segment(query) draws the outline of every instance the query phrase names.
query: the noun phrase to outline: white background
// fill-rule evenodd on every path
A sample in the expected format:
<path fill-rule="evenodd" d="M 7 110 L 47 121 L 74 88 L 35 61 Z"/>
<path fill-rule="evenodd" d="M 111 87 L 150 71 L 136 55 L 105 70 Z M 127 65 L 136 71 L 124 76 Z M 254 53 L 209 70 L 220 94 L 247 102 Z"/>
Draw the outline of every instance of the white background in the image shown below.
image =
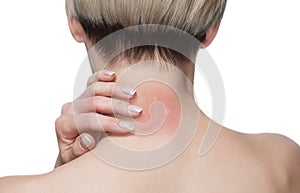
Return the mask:
<path fill-rule="evenodd" d="M 31 0 L 0 1 L 0 86 L 1 90 L 0 101 L 0 176 L 22 174 L 35 174 L 51 171 L 58 153 L 54 125 L 55 119 L 59 116 L 61 107 L 64 103 L 72 100 L 73 86 L 77 71 L 86 54 L 84 46 L 77 43 L 73 40 L 68 30 L 64 7 L 64 1 L 60 0 L 51 1 Z M 224 125 L 238 131 L 250 133 L 267 132 L 281 133 L 300 143 L 299 124 L 300 94 L 299 87 L 300 80 L 299 57 L 300 33 L 299 20 L 300 16 L 298 0 L 277 1 L 271 0 L 229 0 L 227 8 L 219 34 L 209 50 L 217 64 L 224 81 L 227 99 L 226 117 Z M 204 82 L 198 77 L 197 86 L 199 104 L 205 112 L 210 113 L 210 99 Z"/>

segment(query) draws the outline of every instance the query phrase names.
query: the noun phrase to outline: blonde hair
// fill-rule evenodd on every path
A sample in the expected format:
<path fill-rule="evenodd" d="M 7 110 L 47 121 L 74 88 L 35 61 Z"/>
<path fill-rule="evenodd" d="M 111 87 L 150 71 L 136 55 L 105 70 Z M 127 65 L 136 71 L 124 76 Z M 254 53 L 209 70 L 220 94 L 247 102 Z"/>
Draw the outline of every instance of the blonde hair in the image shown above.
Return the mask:
<path fill-rule="evenodd" d="M 205 35 L 208 29 L 217 22 L 221 20 L 226 6 L 226 0 L 66 0 L 66 6 L 68 11 L 76 18 L 80 21 L 85 31 L 89 37 L 95 43 L 102 39 L 106 36 L 121 29 L 133 26 L 147 24 L 157 24 L 172 27 L 188 33 L 201 41 L 205 40 Z M 178 55 L 164 48 L 159 51 L 160 55 L 164 55 L 168 58 Z M 131 52 L 130 56 L 136 57 Z M 152 46 L 143 46 L 149 48 Z M 129 56 L 129 53 L 125 55 Z"/>

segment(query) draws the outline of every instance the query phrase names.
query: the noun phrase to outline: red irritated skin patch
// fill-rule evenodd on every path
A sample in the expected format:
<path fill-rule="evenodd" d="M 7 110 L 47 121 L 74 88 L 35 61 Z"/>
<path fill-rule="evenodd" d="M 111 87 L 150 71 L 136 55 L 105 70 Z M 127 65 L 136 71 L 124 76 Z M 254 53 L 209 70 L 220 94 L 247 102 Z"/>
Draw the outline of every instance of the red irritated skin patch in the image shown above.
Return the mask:
<path fill-rule="evenodd" d="M 143 111 L 141 116 L 135 119 L 137 126 L 137 130 L 142 130 L 144 125 L 145 129 L 149 129 L 157 132 L 146 131 L 144 132 L 153 135 L 154 138 L 156 135 L 165 136 L 171 136 L 175 134 L 178 128 L 180 123 L 181 111 L 181 105 L 177 95 L 171 87 L 163 83 L 158 81 L 151 80 L 142 83 L 136 87 L 137 92 L 137 96 L 129 102 L 135 105 L 142 107 Z"/>
<path fill-rule="evenodd" d="M 176 93 L 170 86 L 159 81 L 151 80 L 140 83 L 135 89 L 137 90 L 137 94 L 135 98 L 129 101 L 131 104 L 139 106 L 143 108 L 142 113 L 140 117 L 134 119 L 134 124 L 136 129 L 128 135 L 119 135 L 109 134 L 110 140 L 122 147 L 132 150 L 141 151 L 145 151 L 157 148 L 169 142 L 175 135 L 178 130 L 181 123 L 181 106 L 180 101 Z"/>

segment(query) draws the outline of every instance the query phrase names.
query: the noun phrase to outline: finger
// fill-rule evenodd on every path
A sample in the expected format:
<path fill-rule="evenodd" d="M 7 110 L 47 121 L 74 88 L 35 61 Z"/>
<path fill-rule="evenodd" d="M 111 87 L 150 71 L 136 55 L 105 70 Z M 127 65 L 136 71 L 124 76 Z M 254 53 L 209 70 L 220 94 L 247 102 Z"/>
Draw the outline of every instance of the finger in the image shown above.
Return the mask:
<path fill-rule="evenodd" d="M 75 138 L 79 135 L 78 129 L 76 127 L 75 117 L 72 115 L 61 115 L 57 120 L 56 118 L 55 125 L 56 133 L 58 138 L 59 144 L 61 143 L 65 144 L 69 144 L 73 143 Z"/>
<path fill-rule="evenodd" d="M 81 135 L 77 137 L 72 147 L 72 159 L 76 158 L 93 149 L 94 148 L 96 143 L 95 140 L 90 134 L 86 133 L 82 133 Z"/>
<path fill-rule="evenodd" d="M 129 117 L 138 117 L 141 113 L 143 109 L 142 108 L 138 106 L 132 105 L 127 102 L 119 100 L 106 97 L 105 97 L 95 96 L 97 97 L 93 97 L 76 100 L 73 104 L 74 114 L 86 113 L 93 112 L 104 114 L 115 115 L 113 116 L 119 115 Z"/>
<path fill-rule="evenodd" d="M 61 111 L 61 114 L 71 115 L 74 113 L 73 108 L 74 103 L 75 103 L 79 100 L 84 99 L 82 98 L 87 98 L 95 96 L 104 96 L 111 97 L 113 92 L 114 92 L 114 97 L 120 99 L 125 100 L 129 100 L 135 97 L 136 95 L 136 90 L 129 87 L 117 87 L 119 88 L 114 91 L 115 85 L 115 83 L 102 83 L 97 82 L 92 85 L 89 86 L 86 90 L 76 101 L 72 103 L 72 102 L 64 104 Z"/>
<path fill-rule="evenodd" d="M 79 98 L 85 98 L 95 96 L 104 96 L 111 97 L 113 93 L 113 91 L 115 87 L 115 83 L 111 82 L 94 82 L 94 83 L 89 85 L 84 92 Z"/>
<path fill-rule="evenodd" d="M 134 126 L 132 123 L 118 120 L 116 118 L 98 114 L 99 113 L 83 113 L 85 114 L 69 115 L 63 115 L 58 118 L 55 123 L 57 136 L 60 142 L 66 144 L 72 144 L 79 134 L 90 131 L 106 132 L 120 134 L 124 134 L 134 130 Z"/>
<path fill-rule="evenodd" d="M 99 71 L 95 73 L 88 79 L 87 86 L 88 86 L 96 82 L 101 81 L 106 82 L 110 82 L 114 80 L 115 78 L 115 72 L 107 70 L 103 70 Z"/>
<path fill-rule="evenodd" d="M 86 98 L 94 96 L 104 96 L 117 98 L 122 99 L 132 99 L 136 94 L 136 90 L 132 88 L 128 87 L 124 87 L 118 86 L 113 82 L 96 82 L 88 86 L 84 93 L 79 97 L 79 99 Z"/>
<path fill-rule="evenodd" d="M 84 113 L 82 114 L 74 115 L 74 124 L 73 128 L 77 128 L 78 129 L 78 133 L 81 133 L 89 131 L 108 132 L 110 133 L 123 134 L 130 132 L 134 130 L 134 124 L 130 122 L 122 121 L 121 121 L 117 119 L 116 118 L 98 114 L 99 113 Z"/>
<path fill-rule="evenodd" d="M 72 115 L 73 113 L 73 103 L 71 102 L 69 103 L 67 103 L 62 106 L 61 115 L 65 115 L 63 114 L 68 115 Z"/>

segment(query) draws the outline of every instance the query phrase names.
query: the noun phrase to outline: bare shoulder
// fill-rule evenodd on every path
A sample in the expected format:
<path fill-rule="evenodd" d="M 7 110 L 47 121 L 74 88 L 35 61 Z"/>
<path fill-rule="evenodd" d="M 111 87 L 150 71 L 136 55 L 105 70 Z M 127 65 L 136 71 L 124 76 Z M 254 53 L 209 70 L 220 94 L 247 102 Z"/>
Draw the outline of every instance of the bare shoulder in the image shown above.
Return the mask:
<path fill-rule="evenodd" d="M 1 193 L 25 193 L 23 192 L 37 193 L 39 188 L 38 182 L 40 177 L 41 176 L 9 176 L 11 177 L 6 177 L 0 178 L 0 187 Z"/>
<path fill-rule="evenodd" d="M 264 158 L 268 160 L 272 158 L 272 162 L 275 166 L 282 167 L 283 167 L 289 171 L 295 170 L 297 166 L 298 172 L 300 172 L 300 149 L 299 145 L 292 140 L 285 136 L 278 134 L 265 133 L 263 134 L 249 135 L 250 141 L 254 142 L 253 143 L 253 147 L 256 148 L 257 152 L 258 153 L 262 154 Z"/>
<path fill-rule="evenodd" d="M 239 133 L 231 130 L 227 130 L 229 136 L 228 138 L 232 140 L 239 149 L 241 151 L 243 151 L 243 156 L 247 159 L 252 161 L 252 165 L 257 168 L 264 173 L 264 177 L 270 179 L 278 191 L 279 192 L 283 192 L 296 193 L 300 192 L 300 149 L 299 145 L 292 140 L 285 136 L 278 134 L 265 133 L 263 134 L 249 134 Z"/>
<path fill-rule="evenodd" d="M 285 136 L 280 134 L 270 133 L 261 133 L 263 134 L 248 135 L 251 136 L 257 139 L 257 140 L 262 142 L 265 143 L 272 145 L 276 144 L 280 145 L 279 148 L 283 148 L 287 150 L 294 150 L 299 151 L 299 145 L 289 138 Z"/>
<path fill-rule="evenodd" d="M 268 157 L 272 159 L 274 163 L 283 161 L 288 162 L 299 163 L 300 149 L 299 145 L 292 140 L 285 136 L 280 134 L 269 133 L 255 134 L 247 134 L 238 132 L 225 128 L 224 127 L 225 133 L 224 141 L 228 141 L 232 144 L 239 147 L 244 150 L 248 153 L 253 152 L 258 155 L 261 155 L 263 158 Z"/>
<path fill-rule="evenodd" d="M 261 149 L 261 153 L 264 154 L 264 158 L 273 169 L 277 171 L 277 175 L 279 179 L 288 190 L 287 192 L 294 193 L 300 192 L 300 149 L 299 145 L 287 137 L 279 134 L 260 134 L 251 136 L 256 143 L 256 147 Z"/>

